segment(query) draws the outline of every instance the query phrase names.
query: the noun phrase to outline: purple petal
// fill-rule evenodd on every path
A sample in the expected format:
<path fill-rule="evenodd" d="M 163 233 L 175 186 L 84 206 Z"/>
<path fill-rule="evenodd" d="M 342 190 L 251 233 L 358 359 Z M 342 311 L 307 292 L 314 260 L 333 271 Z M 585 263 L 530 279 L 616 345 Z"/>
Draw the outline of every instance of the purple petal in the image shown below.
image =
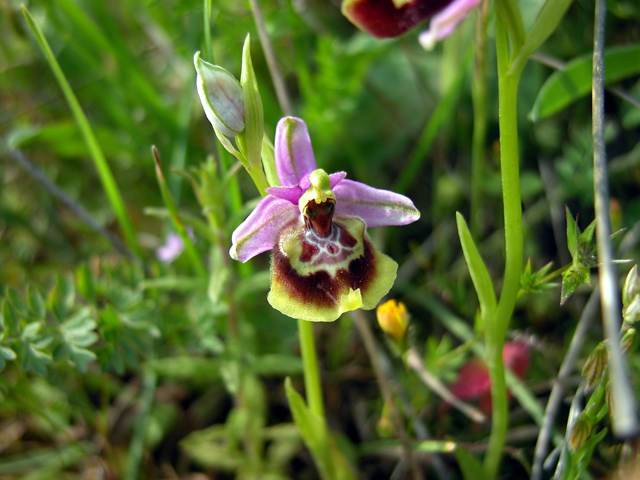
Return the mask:
<path fill-rule="evenodd" d="M 329 175 L 331 183 L 331 187 L 332 191 L 347 175 L 346 172 L 340 172 Z M 303 192 L 304 193 L 308 188 L 310 184 L 309 179 L 309 173 L 303 177 L 301 181 L 300 186 Z"/>
<path fill-rule="evenodd" d="M 265 190 L 268 194 L 278 198 L 286 200 L 293 204 L 297 206 L 299 200 L 305 190 L 299 186 L 290 186 L 286 187 L 270 187 Z"/>
<path fill-rule="evenodd" d="M 181 254 L 184 249 L 184 244 L 182 238 L 176 233 L 170 233 L 166 238 L 164 245 L 156 249 L 156 255 L 159 260 L 166 263 L 171 263 Z"/>
<path fill-rule="evenodd" d="M 330 177 L 331 185 L 331 189 L 333 189 L 347 176 L 347 172 L 336 172 L 338 173 L 331 174 Z"/>
<path fill-rule="evenodd" d="M 247 218 L 232 234 L 232 246 L 229 253 L 232 258 L 244 262 L 263 252 L 273 248 L 280 230 L 288 223 L 299 215 L 298 207 L 285 200 L 270 195 L 262 199 Z"/>
<path fill-rule="evenodd" d="M 317 168 L 307 127 L 304 121 L 298 118 L 292 117 L 284 117 L 279 121 L 276 131 L 275 153 L 276 169 L 282 186 L 291 186 L 300 185 L 302 178 Z"/>
<path fill-rule="evenodd" d="M 390 225 L 406 225 L 419 219 L 420 214 L 410 199 L 404 196 L 390 191 L 377 189 L 362 183 L 344 179 L 333 190 L 336 197 L 336 214 L 346 215 L 359 217 L 366 223 L 367 227 Z"/>
<path fill-rule="evenodd" d="M 451 34 L 460 23 L 467 17 L 470 12 L 481 0 L 455 0 L 440 12 L 431 18 L 429 29 L 421 33 L 419 37 L 419 43 L 427 50 L 432 50 L 437 42 L 442 40 Z"/>

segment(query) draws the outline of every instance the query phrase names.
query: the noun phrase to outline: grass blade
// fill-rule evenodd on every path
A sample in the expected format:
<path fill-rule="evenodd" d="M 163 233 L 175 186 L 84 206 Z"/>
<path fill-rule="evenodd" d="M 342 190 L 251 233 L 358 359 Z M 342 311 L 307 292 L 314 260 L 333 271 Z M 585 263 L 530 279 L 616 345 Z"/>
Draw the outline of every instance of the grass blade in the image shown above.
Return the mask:
<path fill-rule="evenodd" d="M 142 256 L 142 252 L 126 209 L 120 192 L 112 172 L 85 114 L 41 30 L 25 6 L 21 6 L 24 16 L 60 86 L 89 150 L 110 203 L 113 209 L 128 246 L 137 256 Z"/>

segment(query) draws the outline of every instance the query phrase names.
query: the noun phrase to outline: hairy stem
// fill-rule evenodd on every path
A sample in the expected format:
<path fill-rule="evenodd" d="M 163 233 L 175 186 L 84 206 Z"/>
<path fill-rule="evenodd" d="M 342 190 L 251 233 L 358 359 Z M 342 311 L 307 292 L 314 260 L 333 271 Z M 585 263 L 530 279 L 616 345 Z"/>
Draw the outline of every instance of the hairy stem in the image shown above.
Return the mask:
<path fill-rule="evenodd" d="M 501 458 L 508 425 L 508 406 L 502 350 L 506 333 L 515 305 L 518 293 L 523 261 L 523 232 L 519 169 L 518 133 L 517 128 L 517 94 L 520 72 L 509 73 L 509 57 L 507 31 L 502 19 L 499 14 L 496 19 L 496 40 L 498 64 L 500 143 L 502 191 L 504 215 L 506 263 L 502 290 L 492 325 L 486 325 L 487 362 L 491 381 L 492 411 L 492 426 L 487 454 L 484 465 L 489 478 L 496 478 Z"/>

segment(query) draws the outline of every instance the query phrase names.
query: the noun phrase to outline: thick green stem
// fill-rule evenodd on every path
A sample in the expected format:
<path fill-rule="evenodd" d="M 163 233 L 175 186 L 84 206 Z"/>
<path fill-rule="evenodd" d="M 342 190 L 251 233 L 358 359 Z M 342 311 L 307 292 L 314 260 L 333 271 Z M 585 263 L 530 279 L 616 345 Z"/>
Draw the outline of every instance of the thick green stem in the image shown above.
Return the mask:
<path fill-rule="evenodd" d="M 487 93 L 486 70 L 486 28 L 489 10 L 489 0 L 484 0 L 481 4 L 478 13 L 478 18 L 476 24 L 476 40 L 474 44 L 474 66 L 473 71 L 472 94 L 474 118 L 473 124 L 472 159 L 471 197 L 471 230 L 477 239 L 482 223 L 480 212 L 482 183 L 485 167 L 485 147 L 487 127 Z"/>
<path fill-rule="evenodd" d="M 298 326 L 303 364 L 303 368 L 307 401 L 310 410 L 320 418 L 324 419 L 324 408 L 321 383 L 319 374 L 317 357 L 313 332 L 313 326 L 312 322 L 302 320 L 298 320 Z"/>
<path fill-rule="evenodd" d="M 487 360 L 491 382 L 492 408 L 492 427 L 487 454 L 484 465 L 489 478 L 496 478 L 500 462 L 508 424 L 508 406 L 502 350 L 506 333 L 515 305 L 518 293 L 523 263 L 523 235 L 519 169 L 518 135 L 517 126 L 517 93 L 520 73 L 509 73 L 509 55 L 507 33 L 503 19 L 498 15 L 496 21 L 496 40 L 498 64 L 500 146 L 501 156 L 501 170 L 505 233 L 505 248 L 506 260 L 503 286 L 496 312 L 493 325 L 486 325 Z"/>

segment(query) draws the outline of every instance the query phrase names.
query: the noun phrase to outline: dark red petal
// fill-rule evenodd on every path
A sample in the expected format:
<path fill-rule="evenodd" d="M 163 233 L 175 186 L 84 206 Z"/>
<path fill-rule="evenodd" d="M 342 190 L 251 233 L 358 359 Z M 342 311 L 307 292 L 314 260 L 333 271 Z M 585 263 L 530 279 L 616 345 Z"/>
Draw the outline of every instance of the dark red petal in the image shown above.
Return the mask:
<path fill-rule="evenodd" d="M 352 23 L 362 30 L 378 38 L 389 38 L 401 35 L 422 21 L 433 15 L 445 7 L 452 0 L 414 0 L 397 9 L 392 0 L 345 0 L 342 5 L 342 12 Z"/>

